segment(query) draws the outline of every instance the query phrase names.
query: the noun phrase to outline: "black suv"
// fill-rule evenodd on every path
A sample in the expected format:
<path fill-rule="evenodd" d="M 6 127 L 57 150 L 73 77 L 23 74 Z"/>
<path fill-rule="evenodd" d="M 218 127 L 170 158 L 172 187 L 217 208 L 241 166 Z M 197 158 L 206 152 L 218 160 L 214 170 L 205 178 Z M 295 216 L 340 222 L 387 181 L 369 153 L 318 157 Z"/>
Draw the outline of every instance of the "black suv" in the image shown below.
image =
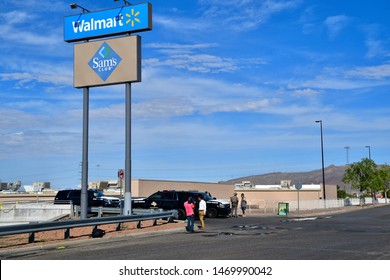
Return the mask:
<path fill-rule="evenodd" d="M 120 207 L 120 199 L 115 197 L 111 197 L 105 196 L 102 192 L 95 190 L 88 190 L 88 207 L 96 207 L 100 206 L 107 207 Z M 56 195 L 54 200 L 54 204 L 69 204 L 71 200 L 74 205 L 80 205 L 81 197 L 81 190 L 60 190 Z"/>
<path fill-rule="evenodd" d="M 146 198 L 140 199 L 136 199 L 132 200 L 133 208 L 150 208 L 152 207 L 161 208 L 165 210 L 178 210 L 178 219 L 185 219 L 186 215 L 184 207 L 184 202 L 188 200 L 189 197 L 192 197 L 198 206 L 198 198 L 201 194 L 206 202 L 206 217 L 213 218 L 219 216 L 226 216 L 230 215 L 231 210 L 229 202 L 225 202 L 214 199 L 210 196 L 204 192 L 192 191 L 159 191 Z"/>

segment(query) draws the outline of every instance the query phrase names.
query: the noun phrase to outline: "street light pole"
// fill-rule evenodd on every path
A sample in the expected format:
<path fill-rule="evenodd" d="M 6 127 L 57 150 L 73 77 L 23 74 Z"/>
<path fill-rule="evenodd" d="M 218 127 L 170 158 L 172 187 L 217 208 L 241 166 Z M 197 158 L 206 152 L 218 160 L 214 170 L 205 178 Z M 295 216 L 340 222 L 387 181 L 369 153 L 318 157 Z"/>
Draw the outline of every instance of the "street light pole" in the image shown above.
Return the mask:
<path fill-rule="evenodd" d="M 89 87 L 83 87 L 83 123 L 82 146 L 82 175 L 81 184 L 80 207 L 80 219 L 87 219 L 88 209 L 88 178 L 89 164 L 88 160 L 89 130 Z M 83 14 L 85 13 L 89 13 L 90 11 L 83 7 L 75 3 L 70 4 L 71 9 L 74 9 L 78 8 L 82 9 Z M 79 22 L 77 20 L 74 27 L 78 27 Z M 80 19 L 81 13 L 79 17 Z"/>
<path fill-rule="evenodd" d="M 368 148 L 369 156 L 370 161 L 371 159 L 371 150 L 369 145 L 368 145 L 364 147 Z"/>
<path fill-rule="evenodd" d="M 346 162 L 348 166 L 349 163 L 349 148 L 351 147 L 347 146 L 343 148 L 347 149 L 346 150 Z"/>
<path fill-rule="evenodd" d="M 326 196 L 325 181 L 324 161 L 324 154 L 323 137 L 322 120 L 319 120 L 315 122 L 318 123 L 320 123 L 321 139 L 321 145 L 322 163 L 322 172 L 323 190 L 323 195 L 324 201 L 326 200 Z"/>

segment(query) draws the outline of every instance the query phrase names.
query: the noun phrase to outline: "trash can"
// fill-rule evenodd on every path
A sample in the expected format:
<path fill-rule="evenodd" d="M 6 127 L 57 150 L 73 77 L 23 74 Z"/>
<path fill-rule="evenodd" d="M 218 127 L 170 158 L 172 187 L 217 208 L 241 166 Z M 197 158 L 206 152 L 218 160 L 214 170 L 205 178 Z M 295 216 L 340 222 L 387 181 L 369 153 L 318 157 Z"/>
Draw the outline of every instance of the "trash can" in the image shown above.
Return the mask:
<path fill-rule="evenodd" d="M 278 215 L 281 216 L 287 216 L 289 212 L 289 203 L 279 202 L 278 205 Z"/>

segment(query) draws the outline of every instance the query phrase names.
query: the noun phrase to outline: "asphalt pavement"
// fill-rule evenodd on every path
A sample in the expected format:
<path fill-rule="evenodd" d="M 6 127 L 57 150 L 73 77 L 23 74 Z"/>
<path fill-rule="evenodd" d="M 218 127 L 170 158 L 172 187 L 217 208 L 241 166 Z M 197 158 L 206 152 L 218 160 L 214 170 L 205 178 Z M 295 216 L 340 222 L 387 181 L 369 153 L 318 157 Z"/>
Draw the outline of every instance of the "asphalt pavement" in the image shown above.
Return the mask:
<path fill-rule="evenodd" d="M 50 245 L 39 248 L 30 248 L 14 250 L 0 253 L 0 259 L 51 260 L 124 260 L 129 259 L 160 260 L 259 260 L 263 259 L 272 260 L 390 260 L 390 205 L 383 205 L 378 207 L 358 207 L 319 212 L 303 213 L 281 217 L 274 215 L 255 215 L 244 218 L 226 218 L 206 219 L 206 230 L 193 233 L 187 233 L 184 228 L 185 224 L 181 223 L 178 228 L 162 232 L 150 232 L 136 235 L 120 236 L 113 238 L 90 239 L 77 242 L 68 242 L 65 246 Z"/>

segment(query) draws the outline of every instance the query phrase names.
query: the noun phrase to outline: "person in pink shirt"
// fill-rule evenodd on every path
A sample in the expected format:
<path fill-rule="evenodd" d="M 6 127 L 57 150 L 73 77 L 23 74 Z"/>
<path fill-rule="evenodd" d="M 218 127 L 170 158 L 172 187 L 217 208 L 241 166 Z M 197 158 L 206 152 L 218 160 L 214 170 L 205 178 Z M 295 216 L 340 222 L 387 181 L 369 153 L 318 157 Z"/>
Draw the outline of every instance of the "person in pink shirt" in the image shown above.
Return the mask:
<path fill-rule="evenodd" d="M 187 201 L 184 203 L 184 207 L 186 212 L 187 221 L 187 225 L 186 230 L 189 232 L 193 233 L 194 231 L 194 224 L 195 214 L 194 212 L 195 204 L 192 197 L 189 197 Z"/>

